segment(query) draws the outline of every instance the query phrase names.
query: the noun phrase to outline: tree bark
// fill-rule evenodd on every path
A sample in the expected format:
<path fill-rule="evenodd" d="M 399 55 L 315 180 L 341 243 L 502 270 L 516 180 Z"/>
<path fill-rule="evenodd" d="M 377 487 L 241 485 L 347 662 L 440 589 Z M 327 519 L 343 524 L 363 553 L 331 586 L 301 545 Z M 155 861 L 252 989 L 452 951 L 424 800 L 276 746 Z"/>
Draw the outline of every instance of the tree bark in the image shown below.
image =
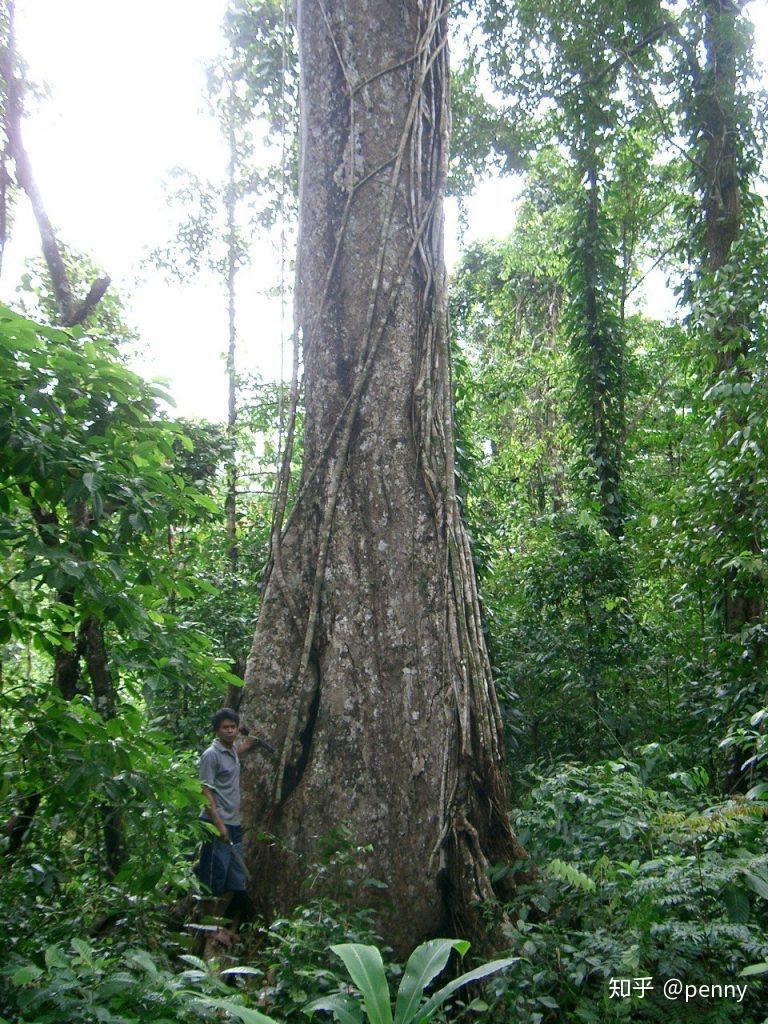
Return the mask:
<path fill-rule="evenodd" d="M 306 414 L 301 482 L 291 515 L 284 520 L 293 432 L 289 432 L 276 502 L 270 561 L 240 711 L 279 751 L 270 764 L 258 753 L 243 768 L 244 817 L 256 902 L 265 913 L 284 912 L 308 897 L 304 882 L 318 858 L 323 836 L 345 827 L 354 842 L 373 848 L 348 875 L 354 893 L 365 905 L 374 902 L 367 877 L 386 883 L 378 922 L 386 940 L 401 954 L 424 936 L 448 930 L 479 938 L 486 930 L 477 902 L 493 898 L 487 866 L 526 857 L 509 829 L 499 710 L 487 657 L 468 541 L 459 517 L 454 480 L 450 371 L 448 357 L 442 210 L 449 126 L 446 0 L 342 0 L 334 5 L 300 0 L 298 8 L 301 120 L 296 332 L 303 345 Z M 255 839 L 258 829 L 276 836 L 272 844 Z"/>
<path fill-rule="evenodd" d="M 738 106 L 739 52 L 740 42 L 737 22 L 741 15 L 741 6 L 729 0 L 707 0 L 704 6 L 704 38 L 706 53 L 705 73 L 698 75 L 697 124 L 702 146 L 698 180 L 703 218 L 702 270 L 715 274 L 729 262 L 734 243 L 742 232 L 743 222 L 741 191 L 744 168 L 740 166 L 741 143 Z M 747 356 L 749 332 L 740 303 L 736 301 L 730 305 L 730 313 L 723 315 L 715 330 L 716 375 L 737 374 L 749 381 L 749 370 L 741 365 Z M 722 602 L 725 632 L 738 634 L 745 625 L 762 622 L 765 612 L 764 594 L 755 587 L 747 589 L 735 570 L 731 569 L 725 573 Z M 752 496 L 753 480 L 745 479 L 732 499 L 731 523 L 753 522 L 754 529 L 748 540 L 749 550 L 760 558 L 762 547 Z M 733 542 L 734 549 L 744 545 L 739 535 Z M 737 419 L 734 427 L 745 425 Z"/>
<path fill-rule="evenodd" d="M 621 468 L 621 439 L 625 430 L 624 409 L 623 339 L 610 338 L 601 304 L 609 300 L 600 292 L 606 289 L 599 264 L 601 209 L 597 168 L 593 162 L 587 169 L 588 193 L 585 233 L 579 253 L 582 264 L 584 291 L 583 295 L 585 339 L 588 356 L 587 390 L 591 417 L 590 455 L 594 468 L 602 525 L 615 540 L 620 540 L 624 531 Z"/>
<path fill-rule="evenodd" d="M 705 4 L 705 23 L 704 38 L 706 50 L 705 74 L 699 80 L 699 125 L 704 145 L 700 170 L 704 224 L 704 260 L 707 269 L 714 272 L 727 263 L 731 248 L 741 229 L 741 200 L 737 153 L 738 128 L 736 109 L 737 77 L 737 37 L 736 20 L 740 13 L 731 0 L 708 0 Z M 737 355 L 732 350 L 731 361 Z"/>
<path fill-rule="evenodd" d="M 4 855 L 7 861 L 12 861 L 16 856 L 24 843 L 25 837 L 31 826 L 36 812 L 42 799 L 42 793 L 34 792 L 24 797 L 18 811 L 14 812 L 4 826 L 4 832 L 10 841 Z"/>

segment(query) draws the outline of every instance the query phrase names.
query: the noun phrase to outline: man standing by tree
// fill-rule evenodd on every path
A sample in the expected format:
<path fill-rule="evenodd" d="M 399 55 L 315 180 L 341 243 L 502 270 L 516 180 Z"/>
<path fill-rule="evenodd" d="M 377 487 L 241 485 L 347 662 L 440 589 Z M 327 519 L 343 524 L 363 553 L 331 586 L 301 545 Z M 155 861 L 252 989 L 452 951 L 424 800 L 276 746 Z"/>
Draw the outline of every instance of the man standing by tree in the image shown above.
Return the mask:
<path fill-rule="evenodd" d="M 207 805 L 201 813 L 200 818 L 214 825 L 219 833 L 218 837 L 204 843 L 196 872 L 201 882 L 213 896 L 206 908 L 207 913 L 228 917 L 236 923 L 250 910 L 250 902 L 246 896 L 247 876 L 242 853 L 242 832 L 240 820 L 240 768 L 239 755 L 249 751 L 259 740 L 249 735 L 238 740 L 239 715 L 233 709 L 224 707 L 217 711 L 212 720 L 213 741 L 200 757 L 199 775 Z M 228 945 L 231 937 L 224 929 L 216 933 L 217 940 Z"/>

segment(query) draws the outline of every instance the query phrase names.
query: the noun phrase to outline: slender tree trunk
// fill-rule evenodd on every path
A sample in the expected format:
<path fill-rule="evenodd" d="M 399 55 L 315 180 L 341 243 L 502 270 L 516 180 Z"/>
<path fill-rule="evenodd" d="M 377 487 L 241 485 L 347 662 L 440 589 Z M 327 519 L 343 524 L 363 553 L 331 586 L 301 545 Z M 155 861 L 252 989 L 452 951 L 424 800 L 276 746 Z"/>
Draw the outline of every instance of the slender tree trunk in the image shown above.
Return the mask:
<path fill-rule="evenodd" d="M 301 73 L 300 205 L 296 327 L 303 344 L 306 412 L 302 477 L 292 513 L 284 520 L 292 440 L 289 432 L 276 502 L 271 561 L 246 676 L 242 712 L 278 749 L 271 763 L 254 753 L 244 767 L 244 809 L 256 901 L 266 913 L 288 909 L 308 896 L 302 885 L 318 859 L 322 837 L 343 826 L 356 842 L 373 848 L 349 874 L 354 893 L 367 905 L 375 898 L 365 879 L 374 877 L 388 886 L 379 908 L 382 934 L 401 953 L 422 937 L 447 929 L 481 937 L 486 929 L 477 901 L 493 898 L 488 865 L 525 857 L 509 830 L 500 717 L 487 657 L 468 542 L 461 523 L 455 495 L 442 210 L 449 126 L 446 0 L 406 0 L 394 8 L 390 0 L 299 1 L 298 18 Z M 255 839 L 260 828 L 277 837 L 272 845 Z"/>
<path fill-rule="evenodd" d="M 589 365 L 587 385 L 592 420 L 591 452 L 597 486 L 601 519 L 606 531 L 618 540 L 623 534 L 624 520 L 621 481 L 621 438 L 624 432 L 623 409 L 623 374 L 621 344 L 608 336 L 609 329 L 600 306 L 611 300 L 604 293 L 604 286 L 600 271 L 600 198 L 597 169 L 592 165 L 588 170 L 588 193 L 585 232 L 580 251 L 583 268 L 584 298 L 584 322 Z"/>
<path fill-rule="evenodd" d="M 555 433 L 557 399 L 551 378 L 547 375 L 544 384 L 544 411 L 545 463 L 550 496 L 550 512 L 556 513 L 562 510 L 565 487 L 565 473 Z M 543 346 L 550 352 L 554 351 L 559 343 L 559 338 L 562 298 L 561 285 L 553 283 L 548 286 L 545 313 L 545 328 Z"/>
<path fill-rule="evenodd" d="M 742 230 L 743 220 L 741 197 L 740 130 L 738 111 L 738 81 L 739 33 L 737 21 L 741 14 L 741 5 L 728 0 L 706 0 L 704 34 L 706 53 L 704 72 L 698 79 L 698 110 L 697 129 L 703 145 L 697 181 L 701 197 L 704 224 L 702 262 L 703 268 L 710 276 L 724 267 L 731 257 L 732 247 Z M 742 365 L 747 355 L 748 330 L 737 297 L 718 322 L 714 339 L 717 353 L 716 370 L 718 375 L 743 374 L 747 380 L 750 372 Z M 735 570 L 729 570 L 723 583 L 723 609 L 725 631 L 736 634 L 747 624 L 760 622 L 764 617 L 764 594 L 747 590 Z M 750 496 L 754 482 L 746 478 L 733 498 L 730 519 L 737 526 L 746 522 L 755 522 L 754 505 Z M 751 552 L 760 558 L 762 542 L 755 528 L 748 541 Z M 744 424 L 733 421 L 734 429 Z M 733 544 L 744 547 L 738 538 Z"/>
<path fill-rule="evenodd" d="M 592 98 L 586 114 L 582 140 L 576 151 L 576 165 L 585 184 L 571 242 L 571 265 L 574 272 L 569 275 L 569 342 L 577 374 L 576 423 L 589 464 L 591 481 L 601 526 L 615 543 L 601 565 L 600 596 L 583 590 L 582 602 L 585 624 L 586 666 L 597 743 L 608 737 L 600 711 L 601 700 L 614 686 L 616 662 L 621 655 L 621 608 L 629 598 L 629 585 L 620 554 L 625 524 L 625 507 L 622 474 L 622 449 L 626 428 L 625 402 L 624 333 L 620 318 L 621 284 L 616 250 L 602 199 L 600 182 L 601 166 L 598 128 L 602 104 Z M 601 602 L 609 592 L 616 600 L 608 620 Z"/>
<path fill-rule="evenodd" d="M 19 810 L 14 813 L 6 823 L 3 830 L 9 841 L 5 854 L 6 861 L 11 861 L 16 857 L 24 842 L 27 833 L 31 826 L 36 812 L 42 799 L 42 794 L 38 791 L 23 797 Z"/>
<path fill-rule="evenodd" d="M 96 709 L 103 719 L 107 721 L 115 717 L 115 686 L 109 666 L 101 623 L 94 616 L 90 616 L 81 624 L 81 632 L 83 653 L 88 670 Z M 110 879 L 114 878 L 125 860 L 125 847 L 123 819 L 119 804 L 114 799 L 103 802 L 100 809 L 104 838 L 107 874 Z"/>
<path fill-rule="evenodd" d="M 80 680 L 80 646 L 77 640 L 76 633 L 73 631 L 68 634 L 71 642 L 69 646 L 59 646 L 55 648 L 53 679 L 54 686 L 65 700 L 70 701 L 75 697 Z M 71 589 L 57 591 L 56 601 L 69 609 L 74 605 L 74 595 Z"/>
<path fill-rule="evenodd" d="M 699 80 L 699 126 L 704 145 L 700 169 L 704 223 L 704 260 L 707 269 L 714 272 L 727 263 L 732 245 L 741 230 L 741 200 L 737 159 L 738 126 L 736 112 L 737 66 L 737 37 L 736 22 L 739 12 L 732 0 L 705 0 L 705 43 L 707 57 L 704 76 Z M 720 353 L 724 365 L 732 365 L 738 353 L 733 350 Z"/>
<path fill-rule="evenodd" d="M 22 139 L 21 125 L 23 106 L 22 79 L 17 76 L 17 57 L 15 43 L 15 0 L 5 0 L 8 42 L 0 58 L 0 68 L 5 88 L 4 109 L 4 125 L 7 142 L 7 151 L 14 163 L 16 183 L 27 195 L 40 234 L 41 246 L 55 296 L 61 326 L 68 327 L 82 323 L 99 303 L 110 283 L 109 277 L 95 279 L 85 299 L 80 303 L 76 303 L 57 238 L 36 184 L 27 152 Z M 3 159 L 3 176 L 7 173 Z"/>

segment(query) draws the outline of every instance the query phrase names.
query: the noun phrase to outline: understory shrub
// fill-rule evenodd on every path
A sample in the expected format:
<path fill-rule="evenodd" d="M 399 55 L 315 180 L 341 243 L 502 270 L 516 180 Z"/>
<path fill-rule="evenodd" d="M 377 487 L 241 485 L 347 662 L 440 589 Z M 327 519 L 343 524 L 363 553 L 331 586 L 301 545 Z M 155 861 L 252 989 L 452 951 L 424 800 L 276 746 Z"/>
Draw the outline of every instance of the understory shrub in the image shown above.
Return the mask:
<path fill-rule="evenodd" d="M 512 953 L 523 957 L 509 975 L 490 980 L 485 997 L 489 1004 L 486 1018 L 517 1024 L 553 1024 L 568 1021 L 603 1024 L 614 1021 L 696 1020 L 699 1024 L 736 1021 L 763 1024 L 768 989 L 759 974 L 740 976 L 743 969 L 768 959 L 768 839 L 765 825 L 766 805 L 743 797 L 712 803 L 706 792 L 708 780 L 704 770 L 676 771 L 674 753 L 655 744 L 642 749 L 637 759 L 588 765 L 568 764 L 537 780 L 521 807 L 513 811 L 513 828 L 542 872 L 538 882 L 520 887 L 508 930 Z M 747 985 L 743 1001 L 716 997 L 670 1000 L 663 995 L 663 982 L 674 978 L 691 985 Z M 653 988 L 641 993 L 642 983 L 633 984 L 630 997 L 611 996 L 611 980 L 651 978 Z"/>

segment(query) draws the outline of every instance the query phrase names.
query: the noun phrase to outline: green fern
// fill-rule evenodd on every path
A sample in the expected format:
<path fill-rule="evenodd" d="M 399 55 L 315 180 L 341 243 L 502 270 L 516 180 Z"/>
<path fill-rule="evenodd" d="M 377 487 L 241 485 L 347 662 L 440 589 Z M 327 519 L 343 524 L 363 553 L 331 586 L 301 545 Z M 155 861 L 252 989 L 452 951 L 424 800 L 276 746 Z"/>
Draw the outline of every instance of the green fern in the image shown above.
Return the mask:
<path fill-rule="evenodd" d="M 595 881 L 581 871 L 573 866 L 559 859 L 552 859 L 547 866 L 547 872 L 557 878 L 569 884 L 573 887 L 592 894 L 596 889 Z"/>

